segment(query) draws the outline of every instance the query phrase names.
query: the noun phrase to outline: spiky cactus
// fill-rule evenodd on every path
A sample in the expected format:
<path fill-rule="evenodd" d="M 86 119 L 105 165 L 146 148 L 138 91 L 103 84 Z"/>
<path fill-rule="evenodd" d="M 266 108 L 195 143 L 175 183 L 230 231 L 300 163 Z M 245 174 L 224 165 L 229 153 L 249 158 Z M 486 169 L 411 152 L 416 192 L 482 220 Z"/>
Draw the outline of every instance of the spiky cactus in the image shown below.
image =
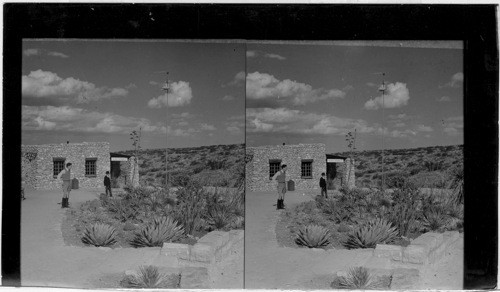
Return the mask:
<path fill-rule="evenodd" d="M 93 245 L 98 247 L 103 246 L 109 246 L 116 243 L 116 232 L 115 228 L 109 225 L 101 223 L 94 223 L 93 225 L 87 226 L 85 230 L 82 238 L 82 242 L 88 244 Z"/>
<path fill-rule="evenodd" d="M 321 226 L 317 225 L 309 225 L 299 229 L 295 241 L 298 245 L 305 246 L 311 248 L 317 248 L 321 247 L 326 246 L 330 243 L 330 236 L 329 231 L 325 228 Z"/>
<path fill-rule="evenodd" d="M 374 280 L 370 274 L 367 268 L 363 267 L 354 267 L 356 268 L 351 268 L 348 272 L 347 276 L 342 276 L 337 278 L 332 284 L 332 288 L 343 289 L 355 289 L 359 290 L 376 289 L 384 287 L 381 281 Z"/>
<path fill-rule="evenodd" d="M 372 219 L 366 224 L 353 230 L 343 241 L 343 245 L 350 249 L 363 248 L 375 248 L 377 244 L 382 243 L 386 243 L 391 241 L 396 238 L 398 233 L 396 228 L 384 219 L 377 218 L 379 219 Z"/>
<path fill-rule="evenodd" d="M 184 236 L 184 228 L 180 225 L 173 219 L 169 217 L 164 217 L 160 218 L 155 218 L 152 223 L 143 228 L 138 232 L 135 235 L 130 244 L 135 247 L 147 247 L 162 246 L 164 242 L 173 242 L 178 240 Z"/>

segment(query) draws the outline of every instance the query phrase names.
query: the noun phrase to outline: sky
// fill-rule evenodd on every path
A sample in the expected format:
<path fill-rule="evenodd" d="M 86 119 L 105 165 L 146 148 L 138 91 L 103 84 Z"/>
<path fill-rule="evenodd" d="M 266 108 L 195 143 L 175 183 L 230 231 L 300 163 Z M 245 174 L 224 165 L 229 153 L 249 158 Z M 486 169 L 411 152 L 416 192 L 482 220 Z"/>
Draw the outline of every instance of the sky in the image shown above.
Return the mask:
<path fill-rule="evenodd" d="M 211 43 L 144 41 L 100 41 L 78 40 L 55 41 L 43 40 L 23 40 L 22 88 L 22 144 L 69 143 L 102 141 L 110 143 L 111 151 L 132 149 L 131 132 L 141 130 L 141 145 L 143 149 L 171 147 L 177 148 L 209 145 L 245 143 L 245 45 L 240 43 Z M 168 73 L 169 83 L 168 93 L 162 90 Z"/>
<path fill-rule="evenodd" d="M 389 46 L 366 46 L 299 44 L 264 44 L 254 43 L 247 45 L 246 124 L 246 142 L 248 146 L 308 143 L 325 143 L 328 153 L 348 151 L 346 136 L 348 132 L 356 132 L 356 150 L 394 149 L 463 144 L 463 50 L 455 48 L 425 48 Z M 385 87 L 384 95 L 379 89 L 384 81 Z"/>

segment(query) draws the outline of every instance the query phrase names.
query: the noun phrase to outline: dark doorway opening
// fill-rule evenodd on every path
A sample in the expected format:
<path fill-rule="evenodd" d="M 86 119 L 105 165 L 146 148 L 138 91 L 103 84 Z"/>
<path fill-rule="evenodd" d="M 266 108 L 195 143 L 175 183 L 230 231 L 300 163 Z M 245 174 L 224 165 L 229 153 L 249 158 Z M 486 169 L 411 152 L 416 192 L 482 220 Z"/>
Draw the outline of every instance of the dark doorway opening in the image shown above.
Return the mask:
<path fill-rule="evenodd" d="M 334 181 L 337 176 L 337 164 L 335 163 L 327 163 L 327 170 L 326 174 L 327 178 L 327 189 L 329 190 L 333 190 L 335 185 L 334 182 Z"/>

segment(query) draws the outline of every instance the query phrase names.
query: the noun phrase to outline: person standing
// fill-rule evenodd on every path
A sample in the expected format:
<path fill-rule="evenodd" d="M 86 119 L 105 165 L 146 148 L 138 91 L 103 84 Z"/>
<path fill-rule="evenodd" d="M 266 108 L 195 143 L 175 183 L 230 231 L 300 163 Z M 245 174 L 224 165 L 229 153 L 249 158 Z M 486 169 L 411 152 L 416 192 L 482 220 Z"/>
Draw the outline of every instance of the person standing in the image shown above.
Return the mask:
<path fill-rule="evenodd" d="M 57 179 L 62 179 L 63 183 L 62 184 L 63 196 L 61 204 L 61 208 L 68 208 L 69 206 L 69 194 L 72 188 L 71 181 L 71 169 L 72 165 L 71 163 L 67 163 L 65 169 L 62 170 L 58 175 Z"/>
<path fill-rule="evenodd" d="M 327 186 L 325 178 L 325 173 L 322 173 L 321 176 L 319 184 L 321 189 L 321 196 L 325 195 L 323 196 L 326 198 L 328 198 L 327 193 Z"/>
<path fill-rule="evenodd" d="M 109 197 L 112 197 L 111 187 L 111 183 L 109 175 L 109 171 L 106 171 L 106 173 L 104 179 L 104 183 L 106 195 L 108 195 L 108 191 L 109 193 Z"/>
<path fill-rule="evenodd" d="M 277 188 L 278 194 L 277 205 L 277 209 L 284 209 L 284 197 L 287 189 L 286 186 L 286 171 L 287 165 L 283 164 L 280 171 L 276 172 L 272 179 L 273 181 L 277 181 L 278 183 Z"/>

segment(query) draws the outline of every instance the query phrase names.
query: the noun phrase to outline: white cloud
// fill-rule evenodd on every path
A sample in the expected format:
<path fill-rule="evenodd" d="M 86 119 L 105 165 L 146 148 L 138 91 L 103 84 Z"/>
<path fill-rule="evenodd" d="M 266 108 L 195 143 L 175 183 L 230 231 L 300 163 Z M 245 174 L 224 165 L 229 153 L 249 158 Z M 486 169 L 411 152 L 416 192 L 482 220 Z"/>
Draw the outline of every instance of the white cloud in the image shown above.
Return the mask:
<path fill-rule="evenodd" d="M 149 81 L 149 84 L 155 86 L 159 85 L 161 83 L 154 81 Z"/>
<path fill-rule="evenodd" d="M 405 83 L 398 82 L 394 83 L 391 83 L 387 85 L 386 91 L 384 96 L 379 96 L 373 99 L 368 100 L 365 104 L 365 109 L 372 110 L 376 110 L 383 107 L 386 108 L 396 108 L 401 107 L 407 105 L 410 98 L 408 89 Z"/>
<path fill-rule="evenodd" d="M 181 81 L 171 83 L 169 91 L 162 95 L 152 99 L 148 101 L 148 106 L 152 108 L 160 108 L 164 106 L 175 107 L 182 106 L 186 105 L 190 103 L 193 96 L 192 91 L 189 82 Z"/>
<path fill-rule="evenodd" d="M 236 126 L 229 126 L 225 128 L 227 129 L 226 130 L 232 135 L 238 135 L 243 134 L 243 132 L 241 128 Z"/>
<path fill-rule="evenodd" d="M 439 102 L 447 102 L 451 101 L 450 97 L 446 96 L 441 96 L 443 97 L 437 98 L 438 103 Z"/>
<path fill-rule="evenodd" d="M 264 56 L 267 58 L 271 58 L 281 60 L 286 60 L 286 58 L 282 56 L 277 54 L 267 53 Z"/>
<path fill-rule="evenodd" d="M 410 136 L 414 136 L 418 134 L 416 133 L 418 132 L 408 129 L 404 130 L 395 130 L 391 131 L 388 133 L 390 137 L 397 138 L 405 138 Z"/>
<path fill-rule="evenodd" d="M 245 84 L 245 71 L 241 71 L 237 73 L 234 75 L 233 80 L 226 84 L 223 84 L 222 87 L 231 86 L 241 86 Z"/>
<path fill-rule="evenodd" d="M 26 97 L 45 98 L 53 98 L 74 99 L 78 103 L 87 103 L 91 101 L 96 101 L 102 99 L 116 97 L 122 97 L 128 95 L 128 90 L 121 88 L 97 87 L 92 83 L 86 81 L 82 81 L 71 77 L 64 79 L 60 77 L 55 73 L 44 71 L 40 70 L 31 71 L 29 75 L 22 75 L 22 95 Z"/>
<path fill-rule="evenodd" d="M 278 54 L 272 53 L 267 53 L 262 51 L 250 50 L 246 52 L 246 57 L 248 58 L 252 58 L 262 56 L 266 58 L 276 59 L 281 61 L 286 60 L 286 57 L 282 56 Z"/>
<path fill-rule="evenodd" d="M 380 85 L 372 82 L 369 82 L 365 84 L 370 87 L 377 87 Z"/>
<path fill-rule="evenodd" d="M 416 126 L 416 130 L 420 132 L 432 132 L 433 130 L 433 128 L 429 126 L 426 126 L 422 124 L 420 124 Z"/>
<path fill-rule="evenodd" d="M 23 52 L 24 55 L 28 57 L 33 56 L 40 56 L 44 54 L 53 57 L 66 58 L 70 57 L 69 56 L 63 53 L 52 51 L 48 51 L 40 49 L 34 48 L 28 48 L 30 49 L 25 49 Z"/>
<path fill-rule="evenodd" d="M 27 49 L 23 51 L 23 54 L 26 56 L 32 56 L 39 55 L 41 54 L 41 50 L 37 49 L 29 48 L 31 49 Z"/>
<path fill-rule="evenodd" d="M 461 134 L 463 131 L 464 124 L 463 123 L 463 116 L 457 116 L 453 117 L 449 117 L 443 120 L 442 121 L 443 130 L 447 135 L 454 136 Z"/>
<path fill-rule="evenodd" d="M 280 81 L 272 75 L 265 73 L 254 72 L 247 75 L 246 93 L 248 98 L 257 100 L 261 99 L 280 98 L 290 99 L 294 105 L 303 105 L 323 100 L 340 98 L 344 98 L 346 94 L 342 90 L 336 89 L 331 89 L 327 90 L 322 88 L 317 89 L 313 89 L 311 85 L 287 79 Z"/>
<path fill-rule="evenodd" d="M 128 117 L 108 112 L 100 112 L 67 106 L 22 106 L 22 130 L 47 130 L 98 133 L 128 133 L 141 127 L 143 131 L 148 132 L 165 133 L 165 126 L 160 123 L 152 123 L 149 119 L 141 118 Z"/>
<path fill-rule="evenodd" d="M 247 124 L 247 132 L 262 132 L 267 133 L 272 132 L 300 134 L 343 135 L 354 128 L 363 133 L 368 133 L 375 132 L 376 129 L 367 125 L 366 121 L 358 119 L 341 118 L 324 114 L 307 113 L 303 111 L 295 110 L 284 108 L 247 108 Z"/>
<path fill-rule="evenodd" d="M 58 52 L 48 52 L 47 55 L 55 57 L 65 58 L 69 58 L 69 56 L 65 54 Z"/>
<path fill-rule="evenodd" d="M 212 131 L 216 130 L 216 127 L 210 124 L 204 123 L 203 123 L 200 125 L 201 129 L 201 130 L 208 131 Z"/>
<path fill-rule="evenodd" d="M 252 51 L 250 50 L 246 52 L 246 57 L 251 58 L 251 57 L 255 57 L 257 55 L 256 51 Z"/>
<path fill-rule="evenodd" d="M 224 101 L 231 101 L 235 99 L 233 96 L 229 95 L 225 95 L 222 99 Z"/>
<path fill-rule="evenodd" d="M 226 130 L 232 135 L 240 135 L 244 134 L 245 124 L 245 115 L 239 115 L 235 116 L 232 116 L 227 119 L 228 120 L 225 125 L 226 125 Z"/>
<path fill-rule="evenodd" d="M 464 78 L 464 76 L 462 72 L 458 72 L 453 75 L 448 83 L 438 86 L 441 88 L 446 87 L 457 88 L 462 86 Z"/>

